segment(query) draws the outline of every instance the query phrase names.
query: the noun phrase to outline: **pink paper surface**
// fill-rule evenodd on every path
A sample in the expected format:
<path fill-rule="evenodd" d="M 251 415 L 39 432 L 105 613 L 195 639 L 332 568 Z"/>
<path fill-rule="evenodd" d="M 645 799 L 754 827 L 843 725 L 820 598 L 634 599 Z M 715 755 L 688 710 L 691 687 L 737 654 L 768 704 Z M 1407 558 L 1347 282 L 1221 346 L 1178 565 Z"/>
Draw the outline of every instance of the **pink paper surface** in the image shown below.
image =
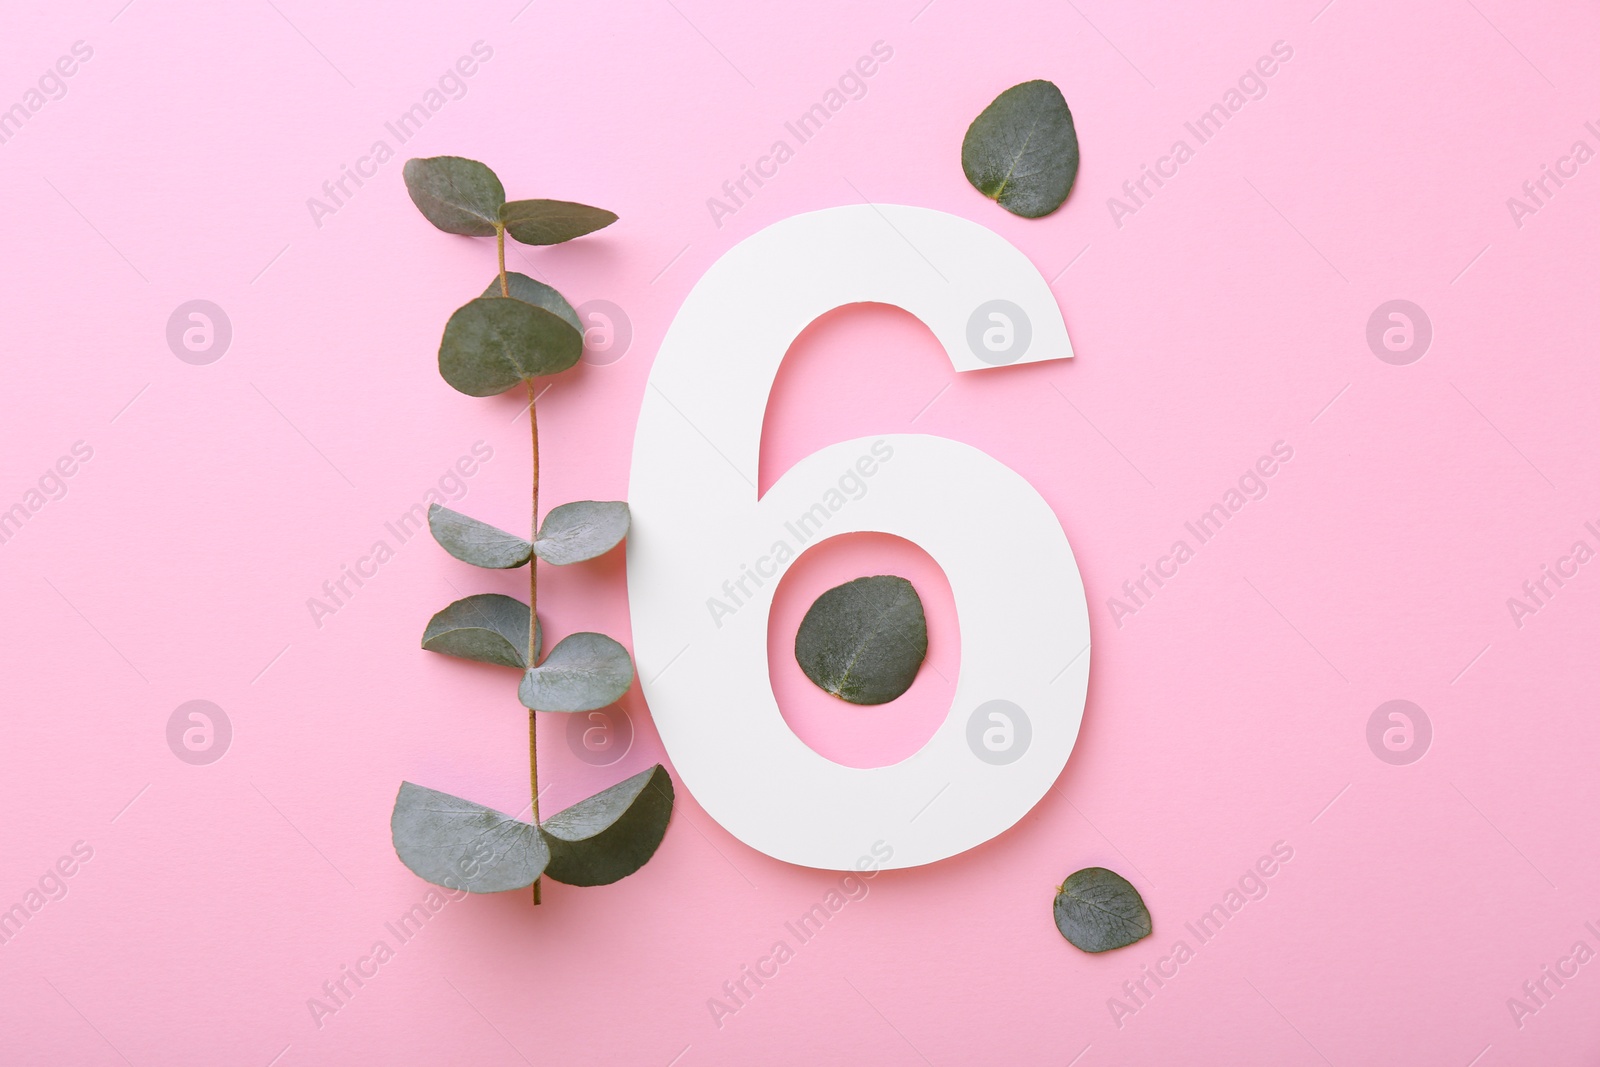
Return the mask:
<path fill-rule="evenodd" d="M 1596 626 L 1600 547 L 1592 322 L 1600 224 L 1600 89 L 1591 55 L 1600 15 L 1580 3 L 1008 4 L 543 4 L 108 3 L 11 13 L 0 56 L 0 177 L 5 202 L 7 383 L 0 405 L 0 510 L 23 507 L 0 548 L 6 736 L 0 782 L 0 909 L 21 906 L 0 949 L 0 1062 L 22 1064 L 1078 1064 L 1586 1064 L 1600 1052 L 1600 864 L 1594 851 Z M 992 226 L 1053 278 L 1078 357 L 957 377 L 925 328 L 890 308 L 852 308 L 808 331 L 787 360 L 767 412 L 762 483 L 825 443 L 871 433 L 930 432 L 978 445 L 1029 479 L 1058 512 L 1084 572 L 1096 642 L 1083 732 L 1056 789 L 1010 832 L 949 862 L 874 877 L 803 944 L 787 928 L 839 879 L 771 860 L 731 838 L 682 789 L 665 843 L 648 868 L 613 887 L 451 900 L 403 942 L 390 928 L 430 892 L 392 853 L 387 819 L 402 778 L 515 812 L 527 803 L 525 720 L 508 673 L 420 652 L 427 616 L 461 594 L 524 591 L 523 575 L 478 572 L 391 525 L 436 486 L 468 513 L 516 529 L 527 522 L 528 445 L 516 398 L 462 397 L 437 377 L 434 350 L 447 314 L 490 281 L 493 243 L 445 236 L 417 216 L 400 179 L 407 156 L 480 157 L 519 195 L 584 200 L 619 212 L 613 228 L 559 249 L 512 249 L 510 266 L 621 309 L 631 335 L 556 382 L 540 403 L 545 501 L 625 497 L 634 420 L 655 347 L 700 272 L 745 235 L 797 212 L 865 200 L 931 206 Z M 1041 221 L 1013 218 L 966 185 L 958 161 L 965 126 L 998 92 L 1031 77 L 1055 80 L 1074 109 L 1084 163 L 1066 207 Z M 897 705 L 839 710 L 781 662 L 772 673 L 786 715 L 818 749 L 868 764 L 902 756 L 942 718 L 951 688 L 930 672 Z M 1089 864 L 1118 869 L 1145 895 L 1156 933 L 1131 948 L 1089 957 L 1062 941 L 1050 919 L 1055 886 Z M 947 590 L 927 559 L 871 538 L 804 562 L 774 611 L 780 629 L 833 581 L 898 568 L 927 586 L 932 666 L 949 671 L 960 648 Z M 637 688 L 623 702 L 633 739 L 595 756 L 553 715 L 540 728 L 547 812 L 665 758 Z M 550 632 L 629 631 L 622 556 L 541 573 L 541 613 Z M 1392 299 L 1422 307 L 1433 337 L 1420 360 L 1391 364 L 1368 346 L 1368 318 Z M 1414 701 L 1431 722 L 1431 747 L 1408 765 L 1380 760 L 1367 723 L 1388 700 Z M 168 343 L 168 318 L 192 299 L 221 306 L 233 336 L 214 363 L 185 362 Z M 215 763 L 185 763 L 169 744 L 168 720 L 194 699 L 221 707 L 232 733 Z M 1238 487 L 1240 506 L 1204 544 L 1185 527 Z M 371 574 L 330 612 L 307 607 L 349 565 Z M 1182 539 L 1193 551 L 1162 585 L 1133 586 Z M 786 126 L 817 104 L 839 106 L 804 144 Z M 782 940 L 793 955 L 759 986 L 746 977 Z M 1219 103 L 1228 117 L 1203 140 L 1187 127 Z M 1204 939 L 1189 928 L 1219 904 L 1227 918 Z M 950 521 L 983 530 L 950 486 Z M 420 103 L 404 145 L 388 125 Z M 728 198 L 747 165 L 771 175 Z"/>

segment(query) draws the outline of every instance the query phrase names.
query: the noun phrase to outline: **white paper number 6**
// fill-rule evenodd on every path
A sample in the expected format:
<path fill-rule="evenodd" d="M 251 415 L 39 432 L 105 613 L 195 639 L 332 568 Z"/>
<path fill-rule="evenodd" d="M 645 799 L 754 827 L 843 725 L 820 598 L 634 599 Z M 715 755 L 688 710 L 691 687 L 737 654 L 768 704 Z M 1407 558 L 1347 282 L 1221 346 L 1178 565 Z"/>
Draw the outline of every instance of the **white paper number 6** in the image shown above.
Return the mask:
<path fill-rule="evenodd" d="M 639 677 L 663 742 L 685 786 L 714 818 L 746 844 L 778 859 L 822 869 L 849 870 L 879 840 L 893 848 L 890 868 L 930 863 L 976 846 L 1009 828 L 1032 808 L 1061 772 L 1077 738 L 1087 686 L 1089 625 L 1081 577 L 1059 520 L 1033 487 L 1013 470 L 972 446 L 935 435 L 889 434 L 831 444 L 793 465 L 760 500 L 756 488 L 760 437 L 769 392 L 789 344 L 815 318 L 842 305 L 866 301 L 897 305 L 921 319 L 944 346 L 956 371 L 1072 356 L 1060 310 L 1043 278 L 1020 251 L 989 229 L 946 213 L 914 207 L 857 205 L 799 215 L 774 224 L 729 250 L 693 287 L 662 342 L 646 388 L 634 447 L 629 494 L 633 522 L 627 546 L 630 607 Z M 774 590 L 796 554 L 826 538 L 860 530 L 893 534 L 914 542 L 936 560 L 951 583 L 963 649 L 951 711 L 924 748 L 898 764 L 866 769 L 840 766 L 807 747 L 786 725 L 771 689 L 767 656 L 768 615 Z M 848 471 L 868 486 L 856 499 L 838 491 Z"/>

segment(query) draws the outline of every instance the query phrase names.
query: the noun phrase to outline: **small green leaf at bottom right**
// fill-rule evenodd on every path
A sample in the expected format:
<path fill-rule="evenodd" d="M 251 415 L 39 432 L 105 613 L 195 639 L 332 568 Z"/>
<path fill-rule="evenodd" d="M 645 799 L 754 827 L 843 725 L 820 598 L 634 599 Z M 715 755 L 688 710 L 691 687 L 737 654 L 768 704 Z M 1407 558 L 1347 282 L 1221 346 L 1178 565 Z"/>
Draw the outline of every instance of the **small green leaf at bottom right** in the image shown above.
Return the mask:
<path fill-rule="evenodd" d="M 1105 868 L 1088 867 L 1071 874 L 1058 889 L 1053 908 L 1055 923 L 1064 938 L 1083 951 L 1093 953 L 1105 952 L 1135 943 L 1153 932 L 1151 916 L 1138 891 L 1123 877 Z"/>

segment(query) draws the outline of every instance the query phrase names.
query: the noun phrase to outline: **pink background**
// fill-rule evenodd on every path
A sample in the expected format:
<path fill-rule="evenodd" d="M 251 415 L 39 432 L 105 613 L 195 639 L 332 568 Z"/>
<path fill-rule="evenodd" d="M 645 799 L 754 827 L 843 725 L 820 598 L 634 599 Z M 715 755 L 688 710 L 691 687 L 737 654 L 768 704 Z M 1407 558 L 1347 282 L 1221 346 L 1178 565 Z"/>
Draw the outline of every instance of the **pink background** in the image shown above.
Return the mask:
<path fill-rule="evenodd" d="M 94 54 L 1 148 L 9 376 L 0 406 L 0 510 L 17 503 L 78 440 L 94 454 L 0 549 L 6 737 L 0 786 L 0 908 L 19 902 L 78 841 L 93 855 L 0 951 L 0 1061 L 74 1064 L 813 1063 L 1579 1064 L 1600 1053 L 1600 963 L 1589 962 L 1519 1027 L 1506 1002 L 1600 926 L 1595 643 L 1600 571 L 1586 566 L 1519 628 L 1505 604 L 1597 521 L 1593 333 L 1600 163 L 1589 163 L 1519 228 L 1505 202 L 1600 121 L 1593 7 L 1472 0 L 1204 4 L 819 3 L 781 10 L 726 3 L 376 5 L 338 12 L 296 0 L 229 5 L 112 0 L 13 16 L 0 42 L 0 108 L 83 40 Z M 1016 828 L 965 856 L 879 877 L 720 1027 L 707 1006 L 835 882 L 751 851 L 714 824 L 684 791 L 657 859 L 620 885 L 453 901 L 319 1027 L 306 1004 L 428 891 L 392 854 L 387 817 L 402 778 L 518 812 L 526 802 L 525 723 L 508 673 L 419 652 L 426 617 L 459 594 L 522 590 L 522 576 L 479 573 L 414 539 L 319 628 L 306 605 L 480 439 L 493 448 L 459 506 L 491 522 L 524 523 L 528 452 L 515 398 L 468 399 L 438 379 L 433 352 L 446 316 L 490 280 L 492 244 L 443 236 L 416 215 L 399 178 L 403 158 L 448 153 L 489 161 L 514 195 L 572 198 L 616 209 L 623 221 L 592 239 L 511 257 L 579 302 L 606 298 L 624 309 L 634 336 L 622 358 L 562 377 L 541 402 L 547 501 L 625 496 L 632 427 L 654 350 L 689 286 L 729 246 L 777 218 L 863 198 L 953 211 L 1004 233 L 1054 281 L 1078 358 L 956 378 L 927 332 L 900 312 L 867 308 L 831 316 L 793 350 L 767 413 L 764 482 L 824 442 L 879 432 L 934 432 L 979 445 L 1029 479 L 1057 510 L 1083 568 L 1096 644 L 1083 733 L 1057 788 Z M 1074 109 L 1084 160 L 1071 200 L 1045 220 L 1014 219 L 967 187 L 957 161 L 964 127 L 1001 88 L 1035 76 L 1055 80 Z M 842 712 L 778 669 L 784 709 L 819 750 L 869 762 L 911 750 L 944 713 L 950 689 L 929 671 L 897 705 Z M 1149 902 L 1156 933 L 1132 948 L 1091 957 L 1063 942 L 1050 921 L 1054 886 L 1092 863 L 1125 873 Z M 1280 439 L 1295 453 L 1253 501 L 1120 628 L 1105 603 Z M 705 205 L 879 40 L 894 54 L 814 140 L 719 228 Z M 1279 40 L 1294 58 L 1120 228 L 1106 201 L 1151 164 Z M 952 671 L 958 642 L 938 572 L 873 542 L 832 549 L 787 585 L 775 627 L 833 580 L 897 567 L 925 585 L 938 670 Z M 399 153 L 318 226 L 305 203 L 368 150 L 478 40 L 494 53 Z M 540 604 L 549 632 L 629 631 L 621 555 L 547 575 Z M 638 689 L 623 702 L 638 736 L 611 767 L 580 761 L 554 718 L 541 731 L 547 811 L 664 758 Z M 1425 308 L 1435 339 L 1420 362 L 1389 366 L 1366 345 L 1368 315 L 1395 297 Z M 1388 699 L 1414 700 L 1434 724 L 1426 757 L 1395 767 L 1368 750 L 1367 718 Z M 234 339 L 210 366 L 179 361 L 164 338 L 174 308 L 199 297 L 225 309 Z M 180 762 L 165 737 L 175 707 L 213 700 L 232 721 L 232 746 L 210 766 Z M 1294 857 L 1204 946 L 1185 929 L 1280 840 Z M 1119 1026 L 1107 1004 L 1182 938 L 1195 956 Z M 952 493 L 951 520 L 982 529 Z"/>

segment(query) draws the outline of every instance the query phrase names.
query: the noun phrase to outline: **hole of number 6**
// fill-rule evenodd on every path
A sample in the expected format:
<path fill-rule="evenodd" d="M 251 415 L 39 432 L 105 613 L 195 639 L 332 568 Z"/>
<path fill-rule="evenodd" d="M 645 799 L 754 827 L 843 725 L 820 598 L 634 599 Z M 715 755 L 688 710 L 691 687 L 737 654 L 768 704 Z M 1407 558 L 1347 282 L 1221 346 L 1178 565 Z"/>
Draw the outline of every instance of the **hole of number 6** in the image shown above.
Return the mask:
<path fill-rule="evenodd" d="M 929 434 L 886 433 L 829 444 L 795 463 L 762 495 L 757 490 L 763 415 L 780 364 L 794 339 L 816 318 L 848 303 L 877 302 L 901 307 L 927 325 L 959 373 L 1072 356 L 1063 318 L 1043 277 L 1017 248 L 980 224 L 926 208 L 856 204 L 792 217 L 751 236 L 718 259 L 690 292 L 664 338 L 649 377 L 637 429 L 629 488 L 628 584 L 638 676 L 664 744 L 684 785 L 711 816 L 746 844 L 778 859 L 817 868 L 848 870 L 880 840 L 894 849 L 889 868 L 931 863 L 974 847 L 1008 829 L 1030 811 L 1062 771 L 1079 732 L 1089 671 L 1087 605 L 1079 571 L 1058 517 L 1032 486 L 1013 470 L 969 444 Z M 935 560 L 949 580 L 961 631 L 960 663 L 950 708 L 929 740 L 907 758 L 887 766 L 849 767 L 820 756 L 789 729 L 772 691 L 767 658 L 768 617 L 780 578 L 813 538 L 859 532 L 885 533 L 913 542 Z M 871 479 L 871 491 L 853 500 L 837 491 L 842 476 Z"/>
<path fill-rule="evenodd" d="M 861 768 L 890 765 L 910 756 L 930 740 L 947 714 L 959 672 L 960 633 L 958 616 L 946 576 L 930 556 L 905 539 L 882 534 L 858 533 L 812 540 L 788 568 L 774 594 L 768 623 L 767 646 L 770 683 L 786 723 L 807 746 L 836 763 Z M 802 620 L 819 596 L 830 589 L 863 576 L 891 573 L 910 581 L 923 605 L 928 627 L 926 657 L 908 691 L 888 704 L 869 706 L 847 703 L 817 685 L 803 672 L 794 651 Z"/>

